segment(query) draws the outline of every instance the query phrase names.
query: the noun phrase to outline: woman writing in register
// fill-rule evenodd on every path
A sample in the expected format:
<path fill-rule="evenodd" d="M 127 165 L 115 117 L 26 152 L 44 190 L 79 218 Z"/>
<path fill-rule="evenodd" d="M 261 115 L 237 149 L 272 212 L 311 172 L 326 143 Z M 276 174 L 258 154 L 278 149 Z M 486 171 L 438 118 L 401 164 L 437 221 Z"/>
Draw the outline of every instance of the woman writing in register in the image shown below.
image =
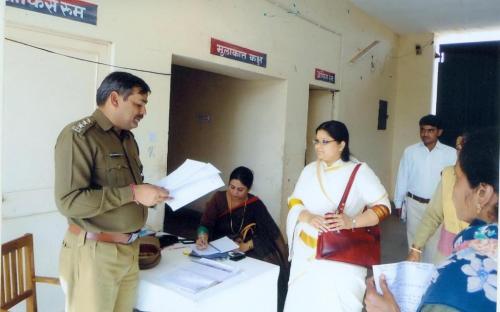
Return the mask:
<path fill-rule="evenodd" d="M 388 197 L 386 191 L 373 171 L 364 162 L 360 167 L 354 180 L 342 214 L 331 214 L 325 219 L 325 214 L 334 212 L 337 208 L 357 161 L 350 157 L 348 130 L 342 122 L 332 120 L 322 123 L 316 130 L 315 146 L 317 161 L 306 166 L 303 170 L 288 203 L 290 209 L 287 220 L 287 233 L 292 262 L 285 308 L 285 312 L 300 311 L 343 311 L 348 312 L 361 311 L 363 307 L 362 302 L 365 290 L 365 278 L 368 271 L 365 267 L 348 263 L 329 260 L 315 260 L 318 233 L 333 230 L 351 229 L 376 225 L 381 220 L 390 214 Z"/>
<path fill-rule="evenodd" d="M 253 183 L 253 174 L 251 170 L 242 166 L 235 169 L 231 173 L 227 190 L 216 192 L 208 202 L 204 211 L 198 231 L 197 248 L 206 249 L 208 241 L 227 236 L 234 240 L 239 246 L 239 250 L 254 258 L 279 265 L 280 269 L 278 300 L 282 307 L 286 290 L 286 284 L 288 269 L 288 252 L 282 235 L 278 227 L 272 218 L 263 202 L 256 196 L 249 193 Z"/>
<path fill-rule="evenodd" d="M 286 249 L 283 238 L 279 229 L 261 200 L 248 192 L 253 184 L 253 174 L 251 170 L 242 166 L 232 170 L 227 191 L 216 192 L 208 202 L 202 217 L 198 232 L 197 246 L 201 249 L 206 249 L 208 241 L 227 236 L 234 240 L 239 246 L 239 250 L 250 256 L 266 261 L 275 263 L 276 256 L 281 257 L 286 253 Z"/>

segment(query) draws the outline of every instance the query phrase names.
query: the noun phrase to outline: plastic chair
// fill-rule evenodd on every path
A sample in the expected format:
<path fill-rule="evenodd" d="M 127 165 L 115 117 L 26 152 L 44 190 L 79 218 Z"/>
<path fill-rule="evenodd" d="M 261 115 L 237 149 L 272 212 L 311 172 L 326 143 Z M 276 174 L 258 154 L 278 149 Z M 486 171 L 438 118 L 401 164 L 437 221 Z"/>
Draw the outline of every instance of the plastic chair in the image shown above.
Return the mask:
<path fill-rule="evenodd" d="M 0 311 L 6 311 L 26 299 L 27 312 L 32 312 L 37 311 L 36 290 L 36 283 L 39 282 L 59 285 L 59 279 L 57 278 L 35 276 L 33 244 L 33 234 L 26 234 L 21 237 L 2 244 L 1 275 L 1 292 L 0 296 L 1 306 Z"/>

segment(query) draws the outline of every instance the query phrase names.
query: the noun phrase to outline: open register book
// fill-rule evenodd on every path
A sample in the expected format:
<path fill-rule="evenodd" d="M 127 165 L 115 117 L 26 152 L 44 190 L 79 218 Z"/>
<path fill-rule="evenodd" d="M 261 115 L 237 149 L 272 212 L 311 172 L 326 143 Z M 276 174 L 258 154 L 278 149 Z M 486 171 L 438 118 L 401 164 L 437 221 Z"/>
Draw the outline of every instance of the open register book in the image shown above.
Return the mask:
<path fill-rule="evenodd" d="M 400 312 L 416 312 L 422 297 L 430 283 L 436 271 L 435 264 L 404 261 L 396 263 L 377 265 L 373 265 L 373 274 L 377 290 L 381 295 L 382 293 L 380 286 L 380 275 L 383 274 L 385 276 L 388 287 L 393 294 L 400 308 Z"/>
<path fill-rule="evenodd" d="M 213 258 L 227 257 L 227 252 L 232 251 L 240 247 L 232 240 L 226 236 L 222 237 L 209 243 L 207 248 L 202 250 L 198 249 L 195 245 L 191 247 L 191 255 L 196 257 Z"/>
<path fill-rule="evenodd" d="M 193 294 L 195 294 L 203 290 L 218 284 L 231 277 L 236 275 L 240 272 L 239 269 L 228 264 L 213 260 L 201 258 L 199 259 L 194 259 L 190 262 L 183 265 L 169 272 L 162 274 L 158 277 L 158 281 L 162 284 L 170 286 L 177 290 Z"/>

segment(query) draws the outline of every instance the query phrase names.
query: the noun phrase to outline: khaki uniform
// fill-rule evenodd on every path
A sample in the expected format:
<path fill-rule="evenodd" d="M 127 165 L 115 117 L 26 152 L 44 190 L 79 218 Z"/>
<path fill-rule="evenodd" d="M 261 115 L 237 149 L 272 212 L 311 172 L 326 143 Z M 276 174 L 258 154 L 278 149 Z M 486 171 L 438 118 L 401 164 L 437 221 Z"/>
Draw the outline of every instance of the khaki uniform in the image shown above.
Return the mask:
<path fill-rule="evenodd" d="M 61 283 L 67 298 L 66 311 L 100 312 L 109 311 L 131 311 L 135 302 L 138 279 L 138 241 L 127 245 L 101 242 L 85 239 L 86 232 L 104 232 L 129 233 L 137 231 L 144 226 L 147 216 L 147 207 L 134 202 L 130 184 L 141 184 L 143 179 L 138 147 L 133 135 L 130 131 L 122 130 L 120 134 L 114 129 L 112 124 L 98 108 L 92 115 L 65 127 L 58 137 L 55 149 L 55 199 L 59 211 L 68 218 L 69 223 L 78 225 L 82 230 L 78 236 L 68 231 L 63 241 L 60 258 L 60 271 Z"/>

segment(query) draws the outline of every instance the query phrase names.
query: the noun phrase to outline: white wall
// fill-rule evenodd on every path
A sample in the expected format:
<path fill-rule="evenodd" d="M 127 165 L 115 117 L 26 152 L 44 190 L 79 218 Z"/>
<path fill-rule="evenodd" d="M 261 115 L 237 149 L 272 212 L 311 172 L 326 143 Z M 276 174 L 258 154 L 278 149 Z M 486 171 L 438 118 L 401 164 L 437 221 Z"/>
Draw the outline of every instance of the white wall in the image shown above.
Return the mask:
<path fill-rule="evenodd" d="M 415 34 L 402 36 L 399 43 L 397 97 L 395 111 L 396 118 L 393 118 L 393 131 L 394 135 L 392 153 L 392 176 L 395 178 L 402 153 L 407 146 L 416 143 L 420 141 L 419 134 L 419 127 L 418 123 L 420 118 L 425 115 L 431 113 L 432 82 L 434 55 L 434 49 L 431 43 L 433 40 L 433 34 Z M 421 55 L 416 55 L 415 50 L 416 43 L 424 47 Z M 394 186 L 392 182 L 391 197 L 392 198 Z"/>
<path fill-rule="evenodd" d="M 0 2 L 0 37 L 4 38 L 4 22 L 5 4 L 4 2 Z M 3 108 L 3 70 L 0 73 L 0 120 L 2 120 Z M 2 141 L 3 126 L 0 126 L 0 172 L 2 172 L 2 161 L 3 139 Z M 0 68 L 4 68 L 3 62 L 4 56 L 4 39 L 0 43 Z M 2 212 L 3 194 L 3 184 L 0 178 L 0 194 L 2 194 L 2 199 L 0 202 L 0 213 Z M 0 241 L 4 242 L 3 241 L 1 231 L 2 233 L 2 223 L 0 220 Z"/>

